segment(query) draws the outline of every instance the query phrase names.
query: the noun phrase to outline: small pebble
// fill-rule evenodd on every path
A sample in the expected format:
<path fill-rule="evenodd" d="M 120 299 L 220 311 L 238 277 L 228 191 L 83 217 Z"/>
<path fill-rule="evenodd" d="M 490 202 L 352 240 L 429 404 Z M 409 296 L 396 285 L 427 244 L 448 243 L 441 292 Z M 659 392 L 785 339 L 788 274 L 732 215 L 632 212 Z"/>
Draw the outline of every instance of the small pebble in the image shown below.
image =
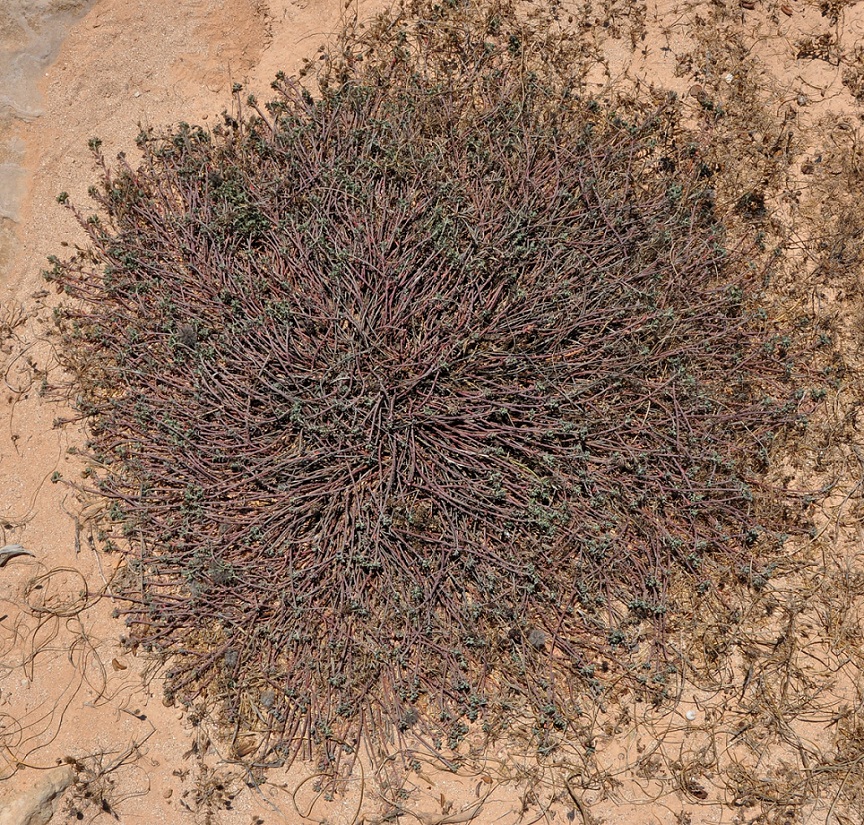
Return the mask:
<path fill-rule="evenodd" d="M 731 84 L 734 80 L 734 75 L 731 73 L 727 73 L 724 77 L 724 79 L 727 84 Z"/>
<path fill-rule="evenodd" d="M 173 795 L 173 791 L 171 788 L 167 788 L 163 790 L 163 796 L 165 799 L 169 799 Z"/>
<path fill-rule="evenodd" d="M 697 712 L 693 709 L 686 711 L 685 716 L 688 721 L 694 721 L 697 717 Z"/>
<path fill-rule="evenodd" d="M 797 97 L 797 104 L 802 107 L 807 105 L 809 99 L 803 94 L 799 94 Z"/>

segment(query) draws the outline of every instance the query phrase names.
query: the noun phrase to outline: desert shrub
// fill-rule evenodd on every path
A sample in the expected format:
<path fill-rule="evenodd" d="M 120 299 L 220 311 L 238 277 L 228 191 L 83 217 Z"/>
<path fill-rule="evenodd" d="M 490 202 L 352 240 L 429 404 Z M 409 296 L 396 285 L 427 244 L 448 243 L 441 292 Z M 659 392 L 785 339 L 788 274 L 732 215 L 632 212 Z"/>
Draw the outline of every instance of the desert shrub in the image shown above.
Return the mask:
<path fill-rule="evenodd" d="M 459 740 L 469 722 L 528 701 L 547 730 L 567 728 L 574 685 L 593 678 L 593 651 L 625 650 L 640 621 L 664 628 L 669 577 L 676 570 L 706 585 L 705 560 L 739 557 L 773 535 L 772 506 L 760 481 L 776 434 L 800 415 L 790 343 L 759 307 L 763 271 L 727 243 L 698 144 L 677 126 L 675 103 L 618 113 L 578 95 L 554 63 L 526 58 L 531 33 L 501 6 L 490 12 L 435 8 L 419 24 L 397 15 L 376 42 L 356 40 L 333 58 L 318 97 L 281 75 L 265 108 L 251 98 L 213 131 L 186 125 L 140 136 L 141 163 L 101 165 L 97 217 L 81 217 L 90 247 L 47 273 L 65 292 L 65 354 L 80 409 L 89 418 L 95 487 L 126 542 L 129 639 L 168 656 L 168 692 L 187 702 L 204 692 L 221 701 L 228 722 L 267 730 L 258 752 L 292 756 L 303 741 L 321 745 L 327 760 L 355 750 L 358 732 L 379 720 Z"/>

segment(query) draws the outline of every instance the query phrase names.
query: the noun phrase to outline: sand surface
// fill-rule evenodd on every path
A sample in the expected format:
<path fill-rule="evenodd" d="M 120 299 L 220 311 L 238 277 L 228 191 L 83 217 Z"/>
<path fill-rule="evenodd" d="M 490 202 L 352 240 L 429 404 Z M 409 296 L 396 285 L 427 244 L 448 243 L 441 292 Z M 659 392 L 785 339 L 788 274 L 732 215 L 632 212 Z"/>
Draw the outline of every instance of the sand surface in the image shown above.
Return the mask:
<path fill-rule="evenodd" d="M 460 823 L 603 822 L 626 824 L 864 822 L 861 636 L 864 596 L 859 513 L 864 454 L 856 452 L 859 402 L 855 373 L 862 333 L 857 246 L 841 232 L 855 219 L 861 175 L 859 136 L 864 108 L 855 96 L 864 32 L 864 2 L 734 2 L 573 4 L 562 11 L 562 23 L 585 41 L 585 88 L 600 95 L 621 86 L 660 96 L 675 90 L 701 124 L 703 90 L 731 112 L 713 135 L 740 154 L 724 171 L 723 197 L 765 187 L 772 217 L 768 228 L 798 250 L 788 260 L 789 294 L 823 318 L 850 365 L 837 387 L 828 418 L 845 421 L 842 439 L 814 434 L 789 470 L 804 479 L 832 478 L 834 487 L 815 517 L 817 534 L 770 584 L 717 596 L 714 620 L 680 631 L 682 681 L 675 701 L 654 709 L 627 698 L 586 712 L 584 731 L 566 751 L 543 760 L 504 746 L 474 758 L 474 769 L 451 774 L 431 762 L 409 776 L 403 799 L 390 797 L 380 777 L 356 776 L 346 796 L 330 803 L 315 791 L 314 765 L 271 772 L 257 789 L 227 760 L 228 745 L 213 731 L 164 703 L 149 663 L 122 650 L 110 582 L 116 560 L 97 554 L 81 500 L 63 480 L 80 480 L 82 468 L 73 451 L 87 437 L 77 425 L 53 426 L 68 410 L 42 392 L 57 376 L 50 308 L 55 299 L 40 277 L 46 257 L 82 240 L 81 230 L 55 200 L 61 189 L 82 205 L 95 176 L 86 142 L 98 135 L 108 158 L 123 150 L 133 157 L 138 124 L 214 123 L 237 81 L 264 100 L 275 71 L 297 72 L 349 15 L 371 16 L 380 0 L 347 4 L 317 0 L 97 0 L 70 28 L 40 71 L 38 99 L 28 96 L 26 116 L 6 120 L 4 138 L 16 153 L 15 170 L 0 181 L 8 231 L 0 266 L 0 324 L 4 381 L 0 391 L 0 544 L 19 543 L 32 553 L 0 567 L 0 801 L 41 772 L 69 761 L 81 780 L 58 804 L 53 821 L 119 820 L 127 823 L 376 822 Z"/>

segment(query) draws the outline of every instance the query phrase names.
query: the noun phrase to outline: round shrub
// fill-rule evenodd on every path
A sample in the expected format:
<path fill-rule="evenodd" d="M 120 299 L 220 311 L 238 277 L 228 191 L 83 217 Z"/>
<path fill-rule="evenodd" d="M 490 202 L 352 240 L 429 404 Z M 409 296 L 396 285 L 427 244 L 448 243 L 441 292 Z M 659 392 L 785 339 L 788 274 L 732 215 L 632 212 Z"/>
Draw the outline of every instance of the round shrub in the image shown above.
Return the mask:
<path fill-rule="evenodd" d="M 579 679 L 592 678 L 592 650 L 625 647 L 640 620 L 664 626 L 670 574 L 678 569 L 699 580 L 706 559 L 739 555 L 772 524 L 757 483 L 775 434 L 798 415 L 786 342 L 757 311 L 761 275 L 728 247 L 699 149 L 677 126 L 675 103 L 623 116 L 579 95 L 554 71 L 526 60 L 526 38 L 488 14 L 466 20 L 437 9 L 436 35 L 402 20 L 379 51 L 348 53 L 317 97 L 281 75 L 265 108 L 251 98 L 211 132 L 185 123 L 163 134 L 141 133 L 141 165 L 101 163 L 100 215 L 82 219 L 91 245 L 48 273 L 73 300 L 65 304 L 66 355 L 80 409 L 89 418 L 95 486 L 125 542 L 131 640 L 168 655 L 167 692 L 187 702 L 204 693 L 221 701 L 227 722 L 265 730 L 259 753 L 295 754 L 303 742 L 320 744 L 331 762 L 355 750 L 359 731 L 382 721 L 459 738 L 469 723 L 528 699 L 550 731 L 568 726 L 567 702 Z"/>

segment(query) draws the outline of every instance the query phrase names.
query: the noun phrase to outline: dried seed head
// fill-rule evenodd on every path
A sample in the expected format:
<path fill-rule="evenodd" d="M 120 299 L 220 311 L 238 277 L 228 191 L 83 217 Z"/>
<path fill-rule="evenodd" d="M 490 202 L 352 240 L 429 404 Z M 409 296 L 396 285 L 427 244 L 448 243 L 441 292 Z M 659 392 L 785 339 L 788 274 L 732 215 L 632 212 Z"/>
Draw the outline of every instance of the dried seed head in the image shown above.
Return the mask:
<path fill-rule="evenodd" d="M 184 323 L 179 325 L 177 332 L 177 339 L 179 343 L 186 347 L 191 349 L 194 348 L 197 343 L 198 338 L 195 329 L 191 324 Z"/>
<path fill-rule="evenodd" d="M 528 641 L 531 646 L 539 650 L 545 648 L 547 638 L 544 632 L 536 628 L 532 628 L 528 634 Z"/>

